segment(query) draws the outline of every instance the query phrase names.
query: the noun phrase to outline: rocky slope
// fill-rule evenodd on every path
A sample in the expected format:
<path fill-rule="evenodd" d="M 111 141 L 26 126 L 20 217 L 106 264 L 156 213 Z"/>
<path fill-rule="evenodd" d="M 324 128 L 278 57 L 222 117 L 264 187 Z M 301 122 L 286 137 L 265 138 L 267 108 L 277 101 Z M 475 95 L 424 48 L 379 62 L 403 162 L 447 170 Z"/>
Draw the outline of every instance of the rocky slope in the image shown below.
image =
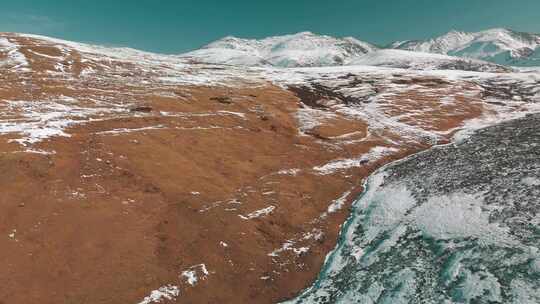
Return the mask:
<path fill-rule="evenodd" d="M 334 247 L 341 223 L 346 219 L 351 201 L 362 189 L 362 180 L 381 165 L 449 140 L 457 133 L 540 111 L 539 73 L 483 73 L 456 71 L 421 71 L 360 66 L 297 68 L 245 67 L 195 63 L 185 58 L 152 54 L 124 48 L 107 48 L 30 35 L 1 33 L 0 44 L 0 180 L 3 187 L 0 197 L 0 260 L 5 261 L 0 277 L 0 300 L 6 303 L 272 303 L 292 297 L 315 279 L 327 253 Z"/>
<path fill-rule="evenodd" d="M 398 49 L 449 55 L 483 60 L 505 65 L 528 66 L 536 66 L 540 65 L 540 34 L 518 32 L 506 29 L 491 29 L 478 32 L 472 32 L 451 31 L 444 35 L 424 41 L 420 40 L 401 41 L 393 43 L 390 47 Z"/>

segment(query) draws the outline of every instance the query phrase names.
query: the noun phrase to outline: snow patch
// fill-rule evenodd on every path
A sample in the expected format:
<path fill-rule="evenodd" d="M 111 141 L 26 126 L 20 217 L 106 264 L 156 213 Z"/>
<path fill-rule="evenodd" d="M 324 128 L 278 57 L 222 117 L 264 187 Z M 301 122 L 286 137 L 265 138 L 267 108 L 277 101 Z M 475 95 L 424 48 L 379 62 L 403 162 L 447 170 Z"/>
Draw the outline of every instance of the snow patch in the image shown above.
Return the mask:
<path fill-rule="evenodd" d="M 342 209 L 346 202 L 347 197 L 351 194 L 351 191 L 347 191 L 340 197 L 334 200 L 328 207 L 327 212 L 329 213 L 333 213 L 338 211 Z"/>
<path fill-rule="evenodd" d="M 7 53 L 7 58 L 8 58 L 7 62 L 0 62 L 0 66 L 7 64 L 11 65 L 10 69 L 18 70 L 22 72 L 28 71 L 27 66 L 30 66 L 26 57 L 19 49 L 19 45 L 15 43 L 4 37 L 0 37 L 0 52 L 4 52 Z"/>
<path fill-rule="evenodd" d="M 185 282 L 191 285 L 191 286 L 195 286 L 200 279 L 205 280 L 209 274 L 209 272 L 207 269 L 205 264 L 200 264 L 192 266 L 190 268 L 182 272 L 181 275 L 185 280 Z"/>
<path fill-rule="evenodd" d="M 302 171 L 300 170 L 302 169 L 294 168 L 292 169 L 284 169 L 277 172 L 276 174 L 281 175 L 286 175 L 295 176 Z"/>
<path fill-rule="evenodd" d="M 306 108 L 301 108 L 297 111 L 296 116 L 299 126 L 299 130 L 301 134 L 303 134 L 313 129 L 318 126 L 322 125 L 325 121 L 336 118 L 338 116 L 331 112 L 316 109 L 305 107 Z"/>
<path fill-rule="evenodd" d="M 13 115 L 18 115 L 19 117 L 0 119 L 0 134 L 21 134 L 22 137 L 11 140 L 22 145 L 34 144 L 48 138 L 56 136 L 71 137 L 64 130 L 73 125 L 91 121 L 91 116 L 96 116 L 103 113 L 113 113 L 121 111 L 120 109 L 98 107 L 94 108 L 84 108 L 71 104 L 73 100 L 61 98 L 57 100 L 35 101 L 18 100 L 14 101 L 3 101 L 5 105 L 5 111 Z"/>
<path fill-rule="evenodd" d="M 245 220 L 248 220 L 264 216 L 268 215 L 274 211 L 276 207 L 274 206 L 270 206 L 259 210 L 257 210 L 244 216 L 245 215 L 239 215 L 239 217 Z"/>
<path fill-rule="evenodd" d="M 163 286 L 158 289 L 151 292 L 149 296 L 145 297 L 142 301 L 137 304 L 140 304 L 160 303 L 166 300 L 174 300 L 179 296 L 180 292 L 178 286 L 170 285 L 165 285 L 167 286 Z"/>
<path fill-rule="evenodd" d="M 131 128 L 119 128 L 107 131 L 103 131 L 95 134 L 106 135 L 112 135 L 114 136 L 126 133 L 140 132 L 141 131 L 154 130 L 165 129 L 165 125 L 158 125 L 154 126 L 151 126 L 138 128 L 134 128 L 130 129 Z"/>
<path fill-rule="evenodd" d="M 270 253 L 269 252 L 268 256 L 273 257 L 278 257 L 280 253 L 287 251 L 291 251 L 295 253 L 296 255 L 300 255 L 304 254 L 308 252 L 310 248 L 305 246 L 301 247 L 295 247 L 294 245 L 296 242 L 292 240 L 287 240 L 282 246 L 281 248 L 276 249 Z"/>
<path fill-rule="evenodd" d="M 339 171 L 362 166 L 370 161 L 374 161 L 399 150 L 395 148 L 378 146 L 373 148 L 372 148 L 365 154 L 358 158 L 350 159 L 346 159 L 336 160 L 320 166 L 315 167 L 312 169 L 321 175 L 326 175 L 333 174 Z"/>

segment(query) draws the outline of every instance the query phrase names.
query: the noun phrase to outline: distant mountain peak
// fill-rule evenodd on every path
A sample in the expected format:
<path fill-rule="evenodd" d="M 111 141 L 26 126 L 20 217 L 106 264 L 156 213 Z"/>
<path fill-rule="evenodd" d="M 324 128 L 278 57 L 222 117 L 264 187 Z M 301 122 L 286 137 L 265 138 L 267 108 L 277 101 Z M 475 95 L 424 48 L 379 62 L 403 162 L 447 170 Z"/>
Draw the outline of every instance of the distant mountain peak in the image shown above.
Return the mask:
<path fill-rule="evenodd" d="M 485 60 L 500 64 L 511 65 L 540 65 L 540 35 L 536 34 L 519 32 L 504 28 L 494 28 L 476 32 L 468 32 L 452 30 L 447 33 L 440 36 L 425 40 L 414 40 L 395 42 L 389 46 L 393 48 L 413 51 L 426 52 Z"/>
<path fill-rule="evenodd" d="M 352 37 L 342 38 L 336 38 L 331 36 L 318 34 L 308 31 L 304 31 L 292 34 L 268 37 L 263 39 L 245 39 L 232 36 L 228 36 L 210 43 L 201 49 L 181 55 L 181 56 L 204 62 L 214 63 L 255 66 L 262 65 L 269 65 L 281 67 L 316 66 L 323 66 L 340 65 L 352 58 L 377 49 L 375 46 Z"/>

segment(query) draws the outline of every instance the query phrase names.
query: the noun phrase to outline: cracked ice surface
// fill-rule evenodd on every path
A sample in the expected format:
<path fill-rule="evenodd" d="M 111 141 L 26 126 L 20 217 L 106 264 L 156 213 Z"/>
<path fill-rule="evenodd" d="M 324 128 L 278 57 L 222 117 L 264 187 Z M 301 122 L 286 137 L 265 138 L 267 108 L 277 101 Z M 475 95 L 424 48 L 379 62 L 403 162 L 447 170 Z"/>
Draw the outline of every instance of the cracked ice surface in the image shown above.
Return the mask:
<path fill-rule="evenodd" d="M 343 239 L 328 257 L 319 280 L 291 303 L 538 303 L 540 299 L 540 285 L 538 281 L 540 258 L 538 228 L 540 223 L 539 210 L 540 189 L 537 182 L 540 178 L 540 132 L 537 127 L 540 122 L 540 115 L 536 114 L 479 130 L 459 143 L 437 147 L 384 167 L 371 176 L 367 184 L 367 190 L 355 204 L 352 217 L 344 226 Z"/>

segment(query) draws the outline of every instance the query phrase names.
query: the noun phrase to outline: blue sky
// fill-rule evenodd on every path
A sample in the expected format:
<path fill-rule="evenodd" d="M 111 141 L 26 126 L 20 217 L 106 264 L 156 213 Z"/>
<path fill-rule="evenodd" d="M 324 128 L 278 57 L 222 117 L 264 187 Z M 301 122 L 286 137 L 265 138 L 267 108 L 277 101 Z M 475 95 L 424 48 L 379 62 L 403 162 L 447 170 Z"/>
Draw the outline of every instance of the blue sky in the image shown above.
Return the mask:
<path fill-rule="evenodd" d="M 274 0 L 270 1 L 252 0 L 200 0 L 196 1 L 168 0 L 95 0 L 91 1 L 77 0 L 1 0 L 0 31 L 36 33 L 77 41 L 89 42 L 107 45 L 126 46 L 163 53 L 178 53 L 197 48 L 209 42 L 227 35 L 251 38 L 260 38 L 268 36 L 307 31 L 338 36 L 352 36 L 359 39 L 382 45 L 398 40 L 427 38 L 445 33 L 452 29 L 475 31 L 495 27 L 506 27 L 521 31 L 540 32 L 540 0 L 352 0 Z"/>

